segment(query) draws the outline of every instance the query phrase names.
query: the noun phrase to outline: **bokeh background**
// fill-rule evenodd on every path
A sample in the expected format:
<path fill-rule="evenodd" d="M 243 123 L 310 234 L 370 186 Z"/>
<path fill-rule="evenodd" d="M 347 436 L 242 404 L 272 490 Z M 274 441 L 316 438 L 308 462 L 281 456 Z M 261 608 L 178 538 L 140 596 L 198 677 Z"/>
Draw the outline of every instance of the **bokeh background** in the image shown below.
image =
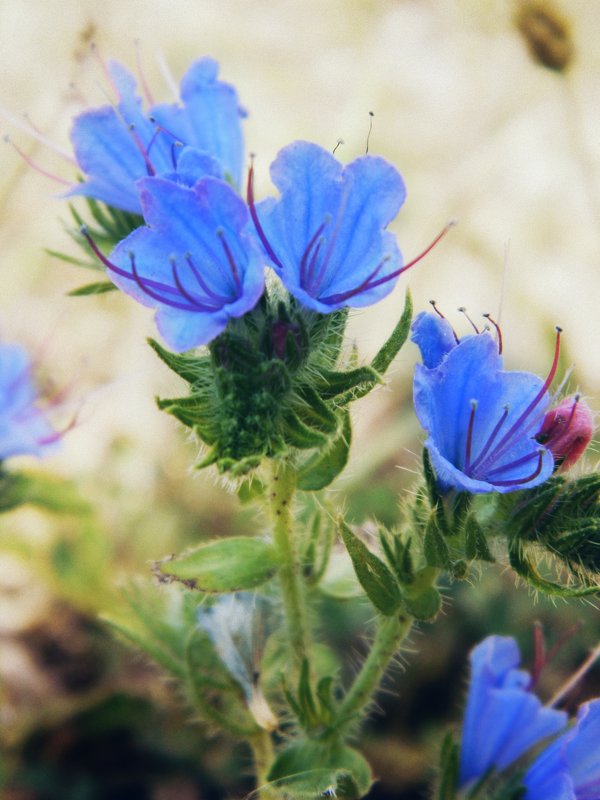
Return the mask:
<path fill-rule="evenodd" d="M 246 127 L 248 150 L 257 154 L 257 193 L 269 190 L 268 165 L 280 147 L 301 137 L 331 148 L 342 138 L 337 154 L 346 161 L 364 152 L 373 111 L 369 149 L 397 164 L 407 183 L 408 199 L 393 227 L 407 260 L 422 250 L 450 217 L 460 223 L 381 305 L 352 314 L 350 332 L 365 360 L 373 355 L 397 319 L 408 283 L 419 311 L 433 298 L 460 330 L 466 323 L 454 309 L 465 305 L 474 317 L 487 310 L 502 320 L 507 365 L 545 375 L 551 360 L 554 324 L 564 327 L 563 366 L 575 365 L 569 381 L 597 408 L 600 400 L 600 48 L 600 13 L 595 0 L 538 3 L 503 0 L 42 0 L 0 0 L 0 127 L 44 169 L 70 179 L 73 168 L 53 150 L 26 134 L 21 125 L 33 125 L 60 147 L 68 148 L 70 121 L 81 109 L 106 102 L 103 68 L 89 47 L 93 41 L 101 58 L 117 58 L 135 70 L 136 50 L 156 99 L 171 99 L 164 64 L 178 80 L 194 57 L 210 54 L 220 60 L 222 78 L 236 85 L 249 114 Z M 23 342 L 35 352 L 49 380 L 68 389 L 78 421 L 58 453 L 40 465 L 16 460 L 12 466 L 74 482 L 99 516 L 90 527 L 28 507 L 2 517 L 0 536 L 0 787 L 9 800 L 129 800 L 242 796 L 249 791 L 244 751 L 188 722 L 184 708 L 158 670 L 112 639 L 97 614 L 119 607 L 119 587 L 133 575 L 148 575 L 150 561 L 208 536 L 240 532 L 259 522 L 211 474 L 192 471 L 197 449 L 175 422 L 155 409 L 154 397 L 181 389 L 144 343 L 155 332 L 150 312 L 115 293 L 88 299 L 66 296 L 90 277 L 44 251 L 75 252 L 64 227 L 69 216 L 58 185 L 29 168 L 8 144 L 0 149 L 0 337 Z M 501 565 L 487 570 L 476 585 L 448 586 L 445 615 L 413 636 L 413 650 L 388 680 L 362 744 L 380 780 L 373 797 L 421 798 L 443 725 L 458 724 L 464 691 L 466 655 L 472 643 L 489 632 L 515 633 L 530 656 L 533 620 L 542 620 L 551 642 L 580 625 L 546 674 L 550 693 L 597 642 L 600 630 L 595 606 L 535 601 Z M 350 468 L 335 486 L 354 520 L 396 520 L 398 498 L 414 484 L 421 438 L 410 407 L 410 373 L 418 353 L 411 345 L 402 350 L 389 385 L 355 406 L 355 446 Z M 353 665 L 360 657 L 365 616 L 351 606 L 330 624 L 339 649 Z M 579 690 L 581 698 L 600 690 L 593 670 Z M 540 15 L 545 54 L 532 45 Z M 598 462 L 593 447 L 587 465 Z"/>

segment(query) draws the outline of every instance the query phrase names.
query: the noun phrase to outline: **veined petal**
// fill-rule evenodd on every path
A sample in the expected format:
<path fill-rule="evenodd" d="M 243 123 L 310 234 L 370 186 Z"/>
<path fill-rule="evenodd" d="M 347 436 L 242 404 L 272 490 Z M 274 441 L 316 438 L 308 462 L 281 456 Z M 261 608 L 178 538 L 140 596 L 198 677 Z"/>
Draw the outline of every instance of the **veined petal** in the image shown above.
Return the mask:
<path fill-rule="evenodd" d="M 315 144 L 299 141 L 282 149 L 271 167 L 272 180 L 280 192 L 280 198 L 258 204 L 257 213 L 262 231 L 278 261 L 275 265 L 285 286 L 302 304 L 322 313 L 328 313 L 347 305 L 357 307 L 372 304 L 391 291 L 396 280 L 385 278 L 401 269 L 402 259 L 394 237 L 384 229 L 397 213 L 405 197 L 404 183 L 396 169 L 382 158 L 371 156 L 360 157 L 344 168 L 331 154 Z"/>
<path fill-rule="evenodd" d="M 481 777 L 491 768 L 501 771 L 510 765 L 536 744 L 557 733 L 565 726 L 567 719 L 566 713 L 543 706 L 540 700 L 529 691 L 530 677 L 526 672 L 517 669 L 520 662 L 520 655 L 516 642 L 510 637 L 491 636 L 486 639 L 471 652 L 471 678 L 464 723 L 461 749 L 460 784 L 465 785 Z"/>
<path fill-rule="evenodd" d="M 428 368 L 436 368 L 444 358 L 457 344 L 452 327 L 447 321 L 436 314 L 421 312 L 415 317 L 411 329 L 412 333 L 411 340 L 419 347 L 424 365 Z"/>

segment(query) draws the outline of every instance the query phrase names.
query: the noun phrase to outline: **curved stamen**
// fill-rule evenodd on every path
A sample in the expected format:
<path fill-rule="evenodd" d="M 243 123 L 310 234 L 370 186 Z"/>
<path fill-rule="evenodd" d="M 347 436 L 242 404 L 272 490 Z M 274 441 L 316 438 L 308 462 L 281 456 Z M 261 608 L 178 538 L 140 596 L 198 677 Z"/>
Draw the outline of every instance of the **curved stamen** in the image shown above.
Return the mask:
<path fill-rule="evenodd" d="M 252 219 L 257 233 L 267 253 L 273 262 L 279 269 L 283 270 L 283 265 L 273 250 L 260 223 L 256 209 L 255 203 L 253 186 L 254 174 L 254 164 L 252 156 L 251 165 L 248 173 L 247 190 L 247 202 Z"/>
<path fill-rule="evenodd" d="M 25 163 L 31 168 L 40 174 L 56 182 L 69 187 L 73 187 L 73 183 L 56 175 L 45 169 L 38 164 L 20 148 L 7 136 L 5 136 L 4 141 L 11 145 Z"/>
<path fill-rule="evenodd" d="M 216 233 L 223 247 L 234 282 L 236 288 L 239 294 L 242 286 L 237 266 L 231 250 L 225 238 L 225 233 L 220 227 Z"/>
<path fill-rule="evenodd" d="M 502 332 L 499 324 L 493 319 L 489 313 L 484 313 L 482 316 L 488 320 L 494 327 L 496 331 L 498 339 L 498 352 L 501 356 L 503 348 L 503 343 Z"/>
<path fill-rule="evenodd" d="M 472 444 L 472 440 L 474 425 L 475 414 L 477 407 L 477 401 L 473 399 L 470 401 L 471 407 L 466 440 L 465 453 L 465 463 L 464 472 L 469 475 L 470 472 L 470 468 Z"/>
<path fill-rule="evenodd" d="M 544 452 L 540 449 L 529 453 L 517 459 L 490 470 L 486 473 L 485 479 L 489 479 L 493 475 L 502 473 L 520 466 L 529 462 L 539 456 L 540 452 Z"/>
<path fill-rule="evenodd" d="M 428 301 L 436 314 L 442 319 L 446 321 L 446 318 L 441 311 L 437 308 L 437 301 L 433 300 Z M 455 340 L 456 344 L 460 344 L 460 340 L 457 334 L 453 328 L 451 328 L 453 336 Z"/>
<path fill-rule="evenodd" d="M 320 268 L 316 276 L 311 279 L 308 290 L 313 296 L 317 296 L 327 272 L 327 269 L 331 260 L 343 220 L 345 210 L 349 196 L 349 187 L 344 187 L 342 197 L 337 212 L 335 226 L 332 232 L 329 240 L 327 249 L 321 263 Z"/>
<path fill-rule="evenodd" d="M 214 300 L 217 304 L 221 305 L 232 302 L 233 298 L 222 295 L 215 292 L 210 288 L 203 278 L 199 270 L 193 261 L 190 253 L 186 253 L 185 258 L 202 291 L 210 298 Z"/>
<path fill-rule="evenodd" d="M 128 128 L 137 147 L 145 162 L 147 173 L 150 176 L 154 176 L 156 173 L 155 169 L 149 157 L 148 151 L 145 147 L 133 123 L 130 123 Z"/>
<path fill-rule="evenodd" d="M 446 225 L 443 230 L 439 233 L 426 249 L 415 258 L 400 268 L 374 281 L 384 262 L 380 262 L 373 272 L 357 287 L 344 293 L 335 296 L 337 300 L 330 300 L 330 302 L 343 302 L 355 295 L 374 288 L 396 278 L 416 264 L 426 256 L 448 232 L 453 227 L 457 224 L 456 220 L 451 220 Z M 389 255 L 385 260 L 389 260 Z"/>
<path fill-rule="evenodd" d="M 541 472 L 543 464 L 543 456 L 545 451 L 540 450 L 538 454 L 538 463 L 536 469 L 528 476 L 524 478 L 503 481 L 495 480 L 494 479 L 493 484 L 499 486 L 516 486 L 528 483 L 536 478 Z"/>
<path fill-rule="evenodd" d="M 302 256 L 300 264 L 300 286 L 306 289 L 308 284 L 312 283 L 314 266 L 316 260 L 314 256 L 321 246 L 323 240 L 317 242 L 327 224 L 330 222 L 330 214 L 317 229 L 315 233 L 309 242 Z M 312 249 L 316 246 L 315 253 L 311 259 L 310 268 L 308 272 L 308 281 L 307 278 L 307 262 Z"/>
<path fill-rule="evenodd" d="M 173 257 L 170 259 L 171 263 L 173 279 L 181 295 L 197 308 L 200 311 L 213 312 L 221 307 L 221 306 L 202 303 L 195 297 L 187 291 L 182 282 L 179 274 L 176 259 Z"/>
<path fill-rule="evenodd" d="M 390 260 L 391 256 L 387 254 L 379 263 L 375 269 L 367 279 L 360 286 L 348 291 L 326 296 L 326 297 L 319 298 L 321 302 L 330 304 L 343 302 L 356 294 L 360 293 L 365 287 L 367 281 L 378 274 L 386 263 Z"/>
<path fill-rule="evenodd" d="M 560 351 L 560 338 L 562 331 L 561 327 L 556 326 L 556 335 L 555 348 L 553 360 L 549 373 L 544 383 L 534 398 L 513 424 L 493 450 L 483 461 L 480 465 L 480 471 L 485 469 L 488 464 L 498 459 L 509 444 L 512 438 L 538 405 L 546 393 L 553 380 L 557 370 Z"/>
<path fill-rule="evenodd" d="M 132 272 L 128 277 L 133 278 L 138 286 L 150 297 L 163 304 L 186 311 L 198 311 L 203 310 L 195 305 L 180 303 L 168 297 L 163 296 L 145 279 L 140 276 L 137 270 L 134 253 L 130 253 L 130 257 Z M 169 289 L 172 287 L 162 286 L 160 288 Z"/>
<path fill-rule="evenodd" d="M 507 417 L 509 412 L 509 405 L 504 405 L 503 413 L 491 433 L 479 454 L 471 466 L 472 472 L 476 470 L 487 454 Z"/>
<path fill-rule="evenodd" d="M 470 317 L 467 312 L 466 307 L 462 306 L 457 309 L 457 310 L 464 315 L 473 328 L 476 334 L 479 334 L 480 332 L 474 322 Z"/>

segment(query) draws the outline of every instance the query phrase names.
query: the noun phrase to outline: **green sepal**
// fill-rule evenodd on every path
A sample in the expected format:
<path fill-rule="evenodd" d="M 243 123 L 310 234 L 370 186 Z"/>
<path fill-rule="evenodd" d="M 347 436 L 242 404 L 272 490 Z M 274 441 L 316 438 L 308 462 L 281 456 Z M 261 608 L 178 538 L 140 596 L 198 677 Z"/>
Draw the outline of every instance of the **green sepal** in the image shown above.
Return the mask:
<path fill-rule="evenodd" d="M 439 487 L 436 474 L 431 463 L 429 452 L 427 448 L 423 448 L 422 458 L 423 460 L 423 469 L 427 493 L 431 507 L 435 512 L 439 528 L 446 536 L 450 533 L 448 526 L 444 509 L 444 499 Z"/>
<path fill-rule="evenodd" d="M 340 517 L 338 524 L 345 545 L 352 561 L 356 575 L 363 589 L 375 607 L 384 615 L 390 616 L 396 613 L 401 605 L 402 599 L 396 579 L 383 561 L 370 551 L 366 546 L 350 529 Z"/>
<path fill-rule="evenodd" d="M 264 484 L 257 477 L 250 477 L 250 478 L 243 480 L 237 488 L 238 499 L 243 506 L 259 498 L 263 497 L 266 490 Z"/>
<path fill-rule="evenodd" d="M 520 542 L 516 541 L 509 545 L 509 554 L 510 564 L 517 574 L 531 586 L 547 595 L 563 597 L 583 597 L 600 593 L 600 585 L 569 586 L 550 581 L 539 574 L 531 560 L 524 552 L 524 548 Z"/>
<path fill-rule="evenodd" d="M 245 537 L 230 537 L 209 542 L 186 554 L 172 559 L 156 562 L 154 569 L 159 578 L 171 578 L 185 583 L 188 587 L 211 593 L 222 593 L 254 588 L 268 581 L 277 572 L 278 564 L 276 553 L 272 545 L 260 539 Z"/>
<path fill-rule="evenodd" d="M 164 363 L 174 372 L 190 384 L 204 383 L 211 374 L 211 359 L 207 356 L 199 356 L 182 353 L 173 353 L 165 348 L 152 338 L 147 338 L 148 343 Z"/>
<path fill-rule="evenodd" d="M 325 447 L 328 443 L 328 437 L 319 431 L 303 423 L 297 414 L 290 408 L 283 417 L 283 435 L 286 442 L 290 445 L 299 449 L 310 449 L 318 447 Z"/>
<path fill-rule="evenodd" d="M 329 745 L 316 741 L 306 741 L 289 746 L 278 755 L 267 777 L 269 782 L 264 790 L 272 787 L 291 800 L 320 800 L 330 794 L 346 800 L 358 800 L 365 795 L 370 787 L 372 779 L 370 767 L 362 755 L 352 748 L 338 744 Z"/>
<path fill-rule="evenodd" d="M 404 542 L 399 535 L 389 534 L 383 527 L 379 532 L 379 538 L 382 549 L 390 566 L 394 571 L 401 585 L 410 585 L 414 579 L 414 566 L 411 551 L 412 538 L 408 537 Z"/>
<path fill-rule="evenodd" d="M 307 459 L 300 467 L 298 472 L 297 487 L 304 491 L 317 491 L 326 487 L 340 474 L 347 464 L 352 434 L 350 416 L 348 411 L 343 413 L 341 430 L 337 437 L 326 448 Z"/>
<path fill-rule="evenodd" d="M 306 424 L 323 432 L 328 434 L 335 433 L 338 427 L 339 422 L 338 417 L 322 399 L 315 389 L 306 385 L 299 388 L 299 394 L 303 402 L 295 404 L 294 408 L 300 419 Z"/>
<path fill-rule="evenodd" d="M 423 552 L 427 566 L 436 567 L 442 569 L 449 569 L 451 565 L 451 561 L 448 546 L 438 526 L 438 516 L 435 509 L 433 508 L 426 526 L 423 543 Z"/>
<path fill-rule="evenodd" d="M 413 307 L 410 291 L 407 291 L 405 297 L 405 304 L 400 319 L 389 338 L 380 349 L 371 363 L 372 368 L 378 373 L 382 375 L 386 372 L 393 360 L 405 343 L 408 337 L 412 320 Z"/>
<path fill-rule="evenodd" d="M 367 393 L 376 385 L 382 383 L 382 377 L 370 366 L 363 366 L 344 372 L 324 370 L 315 384 L 321 397 L 327 400 L 337 398 L 343 395 L 349 395 L 348 401 L 354 396 L 358 397 Z"/>
<path fill-rule="evenodd" d="M 441 597 L 439 591 L 433 587 L 429 587 L 416 596 L 408 595 L 404 596 L 402 603 L 407 612 L 413 616 L 416 620 L 431 622 L 436 618 L 441 608 Z"/>
<path fill-rule="evenodd" d="M 452 734 L 448 732 L 443 740 L 440 755 L 439 774 L 438 785 L 436 795 L 436 800 L 455 800 L 457 791 L 459 772 L 459 748 L 453 738 Z"/>
<path fill-rule="evenodd" d="M 176 398 L 156 398 L 157 408 L 173 416 L 184 425 L 193 429 L 197 436 L 206 444 L 211 445 L 215 444 L 218 438 L 219 430 L 213 415 L 206 411 L 206 404 L 203 397 L 197 394 L 192 394 L 186 397 Z"/>
<path fill-rule="evenodd" d="M 480 560 L 492 563 L 496 561 L 490 551 L 483 529 L 473 514 L 467 516 L 464 525 L 465 547 L 465 555 L 468 560 Z"/>
<path fill-rule="evenodd" d="M 97 282 L 90 283 L 68 292 L 67 295 L 72 297 L 81 296 L 96 295 L 106 293 L 111 291 L 115 291 L 119 288 L 115 284 L 109 281 L 103 281 Z"/>

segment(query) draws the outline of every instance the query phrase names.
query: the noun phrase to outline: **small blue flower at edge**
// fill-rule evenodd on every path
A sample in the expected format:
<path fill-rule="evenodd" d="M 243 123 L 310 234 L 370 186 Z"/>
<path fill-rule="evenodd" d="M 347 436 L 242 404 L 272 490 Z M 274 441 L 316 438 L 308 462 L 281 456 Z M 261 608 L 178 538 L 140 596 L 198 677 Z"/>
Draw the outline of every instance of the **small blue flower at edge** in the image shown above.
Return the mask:
<path fill-rule="evenodd" d="M 157 326 L 167 344 L 176 351 L 184 351 L 209 342 L 223 331 L 229 319 L 242 316 L 256 305 L 264 290 L 263 254 L 256 240 L 246 204 L 226 182 L 208 176 L 190 188 L 162 178 L 146 178 L 138 181 L 146 226 L 140 227 L 119 243 L 108 259 L 104 257 L 88 235 L 88 240 L 97 255 L 108 268 L 110 276 L 116 285 L 139 302 L 156 309 Z"/>
<path fill-rule="evenodd" d="M 33 366 L 30 357 L 24 348 L 19 345 L 0 343 L 0 461 L 12 456 L 23 455 L 32 455 L 40 458 L 53 448 L 60 436 L 51 425 L 39 403 L 39 394 L 32 377 Z"/>
<path fill-rule="evenodd" d="M 424 364 L 416 366 L 414 380 L 414 405 L 417 416 L 428 437 L 425 443 L 442 490 L 454 489 L 474 493 L 498 492 L 503 493 L 536 486 L 549 478 L 554 470 L 554 460 L 550 451 L 535 440 L 549 402 L 548 388 L 555 374 L 558 362 L 559 342 L 558 335 L 552 368 L 545 381 L 530 373 L 504 370 L 497 343 L 488 331 L 456 340 L 450 324 L 436 314 L 423 312 L 416 317 L 412 329 L 412 340 L 419 346 Z"/>
<path fill-rule="evenodd" d="M 565 712 L 544 707 L 539 699 L 530 691 L 531 679 L 527 672 L 519 670 L 520 654 L 516 642 L 510 637 L 490 636 L 475 647 L 470 655 L 471 677 L 462 734 L 459 785 L 464 786 L 477 780 L 492 768 L 498 771 L 505 769 L 536 744 L 546 738 L 560 732 L 566 726 L 567 716 Z"/>
<path fill-rule="evenodd" d="M 275 270 L 288 290 L 302 305 L 320 313 L 326 314 L 346 306 L 361 307 L 376 303 L 391 291 L 398 276 L 405 268 L 394 236 L 385 229 L 397 214 L 405 198 L 404 182 L 396 169 L 383 158 L 366 155 L 356 159 L 345 167 L 327 151 L 315 144 L 298 140 L 282 149 L 271 166 L 272 181 L 281 193 L 279 199 L 267 198 L 254 206 L 252 190 L 252 172 L 249 181 L 249 202 L 258 233 Z"/>
<path fill-rule="evenodd" d="M 71 136 L 77 161 L 87 180 L 73 187 L 66 196 L 87 195 L 112 206 L 135 213 L 141 213 L 141 205 L 135 181 L 144 176 L 163 176 L 169 173 L 180 175 L 182 182 L 190 185 L 206 174 L 224 177 L 239 187 L 243 166 L 243 138 L 241 120 L 245 113 L 239 104 L 237 93 L 233 87 L 217 79 L 219 65 L 213 59 L 203 58 L 193 63 L 182 80 L 180 90 L 182 104 L 153 105 L 146 113 L 137 94 L 135 78 L 118 62 L 109 62 L 108 72 L 119 95 L 119 102 L 115 107 L 107 106 L 85 112 L 74 120 Z M 180 156 L 191 147 L 205 158 L 194 164 L 190 159 L 184 168 L 180 168 Z M 189 167 L 201 165 L 200 171 L 189 173 Z M 210 168 L 206 170 L 206 159 L 210 160 Z"/>
<path fill-rule="evenodd" d="M 535 760 L 525 775 L 523 781 L 526 788 L 525 800 L 598 800 L 600 796 L 600 698 L 580 705 L 575 723 L 569 730 L 549 745 Z"/>

